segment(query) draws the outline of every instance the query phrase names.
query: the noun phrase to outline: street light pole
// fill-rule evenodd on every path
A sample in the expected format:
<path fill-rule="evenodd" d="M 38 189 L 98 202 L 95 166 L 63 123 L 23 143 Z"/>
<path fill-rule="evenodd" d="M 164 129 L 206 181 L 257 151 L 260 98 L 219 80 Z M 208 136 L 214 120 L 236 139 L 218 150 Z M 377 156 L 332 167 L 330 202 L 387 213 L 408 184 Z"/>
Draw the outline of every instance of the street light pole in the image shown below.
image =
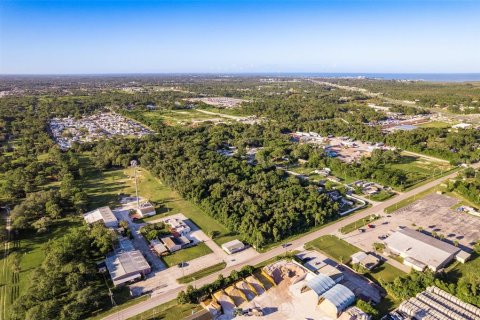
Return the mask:
<path fill-rule="evenodd" d="M 134 172 L 135 188 L 137 204 L 137 209 L 140 209 L 139 199 L 138 192 L 137 173 L 137 170 L 136 170 L 138 163 L 136 160 L 132 160 L 131 163 L 132 168 L 133 166 Z"/>

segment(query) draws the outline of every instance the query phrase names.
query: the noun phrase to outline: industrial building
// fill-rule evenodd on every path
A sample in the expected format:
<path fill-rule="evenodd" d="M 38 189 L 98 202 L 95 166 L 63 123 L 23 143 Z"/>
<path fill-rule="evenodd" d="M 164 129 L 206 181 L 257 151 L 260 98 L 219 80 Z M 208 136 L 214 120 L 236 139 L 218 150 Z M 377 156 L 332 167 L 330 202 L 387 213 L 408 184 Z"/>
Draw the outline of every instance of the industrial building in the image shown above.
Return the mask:
<path fill-rule="evenodd" d="M 450 320 L 467 320 L 480 319 L 480 308 L 464 302 L 452 295 L 434 286 L 430 286 L 424 291 L 420 293 L 415 297 L 401 303 L 398 308 L 381 319 L 384 320 L 420 320 L 427 319 Z"/>
<path fill-rule="evenodd" d="M 89 212 L 84 214 L 83 217 L 85 221 L 89 224 L 90 224 L 94 223 L 98 221 L 102 221 L 107 228 L 117 228 L 118 226 L 118 221 L 117 219 L 111 210 L 108 206 L 104 206 L 106 207 L 101 207 Z"/>
<path fill-rule="evenodd" d="M 457 247 L 428 235 L 408 228 L 404 228 L 397 231 L 384 240 L 386 246 L 391 253 L 398 255 L 404 258 L 404 263 L 419 271 L 423 271 L 427 267 L 435 272 L 446 266 L 450 262 L 454 259 L 464 263 L 471 255 Z"/>
<path fill-rule="evenodd" d="M 229 254 L 232 254 L 242 250 L 245 249 L 245 245 L 240 241 L 238 240 L 234 240 L 223 244 L 221 248 Z"/>
<path fill-rule="evenodd" d="M 113 283 L 115 287 L 116 286 L 122 285 L 128 282 L 136 280 L 142 277 L 151 272 L 151 268 L 147 261 L 139 250 L 134 250 L 132 251 L 122 251 L 118 253 L 113 253 L 108 255 L 105 262 Z"/>
<path fill-rule="evenodd" d="M 352 304 L 355 302 L 355 294 L 349 289 L 343 285 L 337 283 L 327 275 L 321 274 L 313 276 L 311 274 L 307 274 L 304 281 L 301 281 L 291 286 L 290 290 L 294 293 L 299 292 L 302 294 L 306 294 L 306 297 L 314 293 L 316 297 L 318 308 L 325 314 L 335 319 Z"/>

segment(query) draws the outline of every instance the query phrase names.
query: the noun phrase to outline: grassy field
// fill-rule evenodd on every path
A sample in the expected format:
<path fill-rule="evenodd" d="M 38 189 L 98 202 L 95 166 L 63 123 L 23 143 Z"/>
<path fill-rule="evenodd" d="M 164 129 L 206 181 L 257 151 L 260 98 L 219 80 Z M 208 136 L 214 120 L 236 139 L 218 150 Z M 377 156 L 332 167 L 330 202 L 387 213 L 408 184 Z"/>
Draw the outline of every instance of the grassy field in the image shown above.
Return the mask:
<path fill-rule="evenodd" d="M 314 249 L 322 252 L 333 259 L 339 262 L 345 263 L 349 260 L 351 255 L 361 250 L 345 241 L 333 235 L 327 235 L 316 239 L 310 242 L 306 243 L 305 248 L 308 249 Z"/>
<path fill-rule="evenodd" d="M 193 304 L 178 304 L 175 299 L 171 301 L 166 303 L 165 303 L 154 308 L 146 311 L 136 316 L 130 318 L 127 320 L 177 320 L 182 319 L 190 315 L 194 312 L 200 311 L 202 309 L 201 306 Z"/>
<path fill-rule="evenodd" d="M 159 110 L 140 112 L 141 116 L 145 118 L 148 121 L 161 122 L 167 125 L 185 125 L 190 124 L 194 122 L 207 121 L 211 119 L 219 120 L 227 122 L 232 122 L 232 120 L 227 118 L 222 117 L 217 115 L 213 115 L 200 112 L 194 109 L 175 110 L 161 109 L 157 109 Z M 218 110 L 212 112 L 219 112 Z"/>
<path fill-rule="evenodd" d="M 2 306 L 3 310 L 8 314 L 8 309 L 15 298 L 25 293 L 30 283 L 30 277 L 35 268 L 42 264 L 44 257 L 44 249 L 48 241 L 52 239 L 57 239 L 68 233 L 72 230 L 82 225 L 82 220 L 76 216 L 55 220 L 49 232 L 44 234 L 37 234 L 33 233 L 25 236 L 19 236 L 10 242 L 10 254 L 5 258 L 2 251 L 0 262 L 3 271 L 0 276 L 0 280 L 3 290 L 0 290 Z M 19 259 L 19 272 L 14 274 L 13 269 L 13 260 L 16 255 Z"/>
<path fill-rule="evenodd" d="M 424 123 L 419 125 L 415 125 L 418 127 L 425 128 L 448 128 L 452 126 L 453 125 L 446 122 L 440 121 L 433 121 L 432 122 Z"/>
<path fill-rule="evenodd" d="M 407 188 L 412 187 L 422 182 L 432 178 L 440 176 L 442 173 L 447 172 L 453 168 L 448 162 L 436 161 L 426 158 L 403 153 L 402 154 L 402 159 L 400 163 L 391 164 L 392 168 L 401 170 L 406 173 L 407 180 L 403 187 Z"/>
<path fill-rule="evenodd" d="M 213 230 L 219 232 L 219 235 L 213 240 L 220 245 L 236 238 L 236 234 L 231 232 L 216 220 L 207 214 L 200 208 L 196 205 L 182 198 L 177 192 L 170 188 L 155 177 L 147 170 L 139 167 L 137 171 L 139 195 L 155 204 L 157 208 L 158 215 L 144 219 L 145 222 L 158 219 L 160 217 L 173 214 L 182 213 L 205 232 L 208 236 Z M 89 195 L 89 208 L 92 209 L 101 206 L 107 205 L 114 206 L 118 205 L 118 193 L 133 195 L 135 192 L 134 187 L 133 170 L 132 168 L 103 171 L 96 170 L 91 163 L 88 155 L 80 159 L 87 169 L 86 177 L 82 186 Z"/>
<path fill-rule="evenodd" d="M 226 263 L 225 262 L 221 262 L 221 263 L 211 266 L 196 272 L 184 277 L 182 277 L 176 280 L 180 283 L 189 283 L 195 280 L 197 280 L 207 276 L 213 273 L 221 270 L 225 268 L 226 267 Z"/>
<path fill-rule="evenodd" d="M 169 255 L 161 257 L 162 259 L 168 267 L 171 267 L 179 264 L 183 262 L 187 262 L 196 258 L 203 256 L 212 252 L 210 248 L 204 243 L 199 243 L 198 245 L 177 251 Z"/>
<path fill-rule="evenodd" d="M 340 229 L 340 232 L 343 234 L 347 234 L 360 228 L 375 220 L 376 219 L 375 215 L 371 215 L 362 219 L 360 219 L 347 225 L 346 225 Z"/>

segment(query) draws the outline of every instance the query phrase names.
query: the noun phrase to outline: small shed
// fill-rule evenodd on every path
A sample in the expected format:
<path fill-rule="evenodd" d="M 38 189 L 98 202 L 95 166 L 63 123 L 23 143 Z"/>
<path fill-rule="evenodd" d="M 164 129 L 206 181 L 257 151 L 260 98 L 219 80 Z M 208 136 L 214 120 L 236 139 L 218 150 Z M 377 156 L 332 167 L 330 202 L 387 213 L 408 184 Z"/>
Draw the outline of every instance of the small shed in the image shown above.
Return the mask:
<path fill-rule="evenodd" d="M 241 241 L 237 240 L 233 240 L 222 245 L 222 249 L 228 253 L 228 254 L 232 254 L 242 250 L 246 247 L 245 246 Z"/>

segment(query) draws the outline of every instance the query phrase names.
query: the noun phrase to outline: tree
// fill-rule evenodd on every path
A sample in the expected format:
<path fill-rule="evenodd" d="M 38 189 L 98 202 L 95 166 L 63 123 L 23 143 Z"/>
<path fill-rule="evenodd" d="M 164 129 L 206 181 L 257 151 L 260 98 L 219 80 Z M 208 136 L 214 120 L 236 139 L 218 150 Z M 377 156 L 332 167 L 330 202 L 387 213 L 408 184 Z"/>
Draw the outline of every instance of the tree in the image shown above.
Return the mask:
<path fill-rule="evenodd" d="M 45 207 L 46 214 L 51 218 L 54 219 L 58 219 L 61 215 L 61 210 L 58 204 L 52 199 L 46 202 Z"/>
<path fill-rule="evenodd" d="M 378 310 L 377 310 L 368 302 L 366 302 L 360 299 L 358 299 L 356 303 L 356 307 L 357 307 L 366 313 L 370 315 L 375 318 L 376 317 L 378 316 Z"/>

